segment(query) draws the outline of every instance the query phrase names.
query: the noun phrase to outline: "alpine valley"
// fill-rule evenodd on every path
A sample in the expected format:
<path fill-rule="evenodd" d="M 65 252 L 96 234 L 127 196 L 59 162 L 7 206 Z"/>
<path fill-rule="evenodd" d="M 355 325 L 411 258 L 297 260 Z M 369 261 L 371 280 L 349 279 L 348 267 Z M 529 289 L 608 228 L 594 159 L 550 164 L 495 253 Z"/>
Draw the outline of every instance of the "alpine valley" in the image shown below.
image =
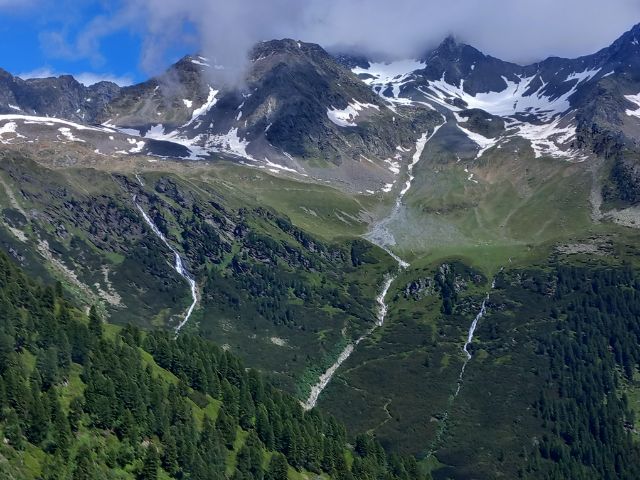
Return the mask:
<path fill-rule="evenodd" d="M 418 479 L 640 479 L 640 438 L 635 424 L 640 401 L 640 24 L 597 53 L 575 59 L 551 58 L 525 67 L 493 58 L 450 37 L 416 59 L 369 58 L 356 52 L 328 52 L 318 45 L 287 39 L 262 42 L 252 47 L 244 80 L 235 87 L 219 80 L 223 65 L 197 54 L 184 57 L 161 75 L 125 88 L 105 81 L 87 87 L 70 76 L 24 80 L 0 69 L 0 400 L 0 477 L 10 479 Z"/>

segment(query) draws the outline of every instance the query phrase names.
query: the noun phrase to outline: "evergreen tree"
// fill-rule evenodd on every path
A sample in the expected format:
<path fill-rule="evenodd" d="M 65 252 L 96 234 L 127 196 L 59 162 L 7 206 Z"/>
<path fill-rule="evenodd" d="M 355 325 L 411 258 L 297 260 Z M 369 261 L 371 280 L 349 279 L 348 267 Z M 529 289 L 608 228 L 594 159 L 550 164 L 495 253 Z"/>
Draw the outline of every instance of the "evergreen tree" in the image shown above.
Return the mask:
<path fill-rule="evenodd" d="M 264 480 L 288 480 L 288 464 L 286 459 L 283 455 L 279 453 L 275 453 L 271 457 L 267 471 L 264 477 Z"/>
<path fill-rule="evenodd" d="M 146 453 L 144 459 L 142 469 L 138 477 L 141 480 L 158 480 L 159 458 L 157 449 L 155 445 L 151 444 L 146 448 Z"/>
<path fill-rule="evenodd" d="M 216 422 L 216 428 L 220 434 L 223 440 L 225 445 L 228 449 L 232 449 L 235 441 L 236 435 L 236 425 L 234 421 L 232 416 L 227 414 L 226 404 L 220 408 Z"/>
<path fill-rule="evenodd" d="M 95 465 L 93 452 L 86 444 L 82 444 L 78 450 L 75 459 L 75 465 L 72 476 L 72 480 L 94 480 L 97 476 L 97 471 Z"/>
<path fill-rule="evenodd" d="M 14 451 L 29 447 L 31 451 L 44 450 L 45 456 L 32 455 L 45 480 L 101 480 L 113 477 L 114 472 L 138 472 L 141 479 L 158 478 L 162 468 L 172 477 L 195 480 L 224 480 L 228 451 L 234 447 L 239 426 L 243 428 L 244 443 L 238 452 L 234 479 L 262 479 L 265 454 L 273 457 L 269 463 L 268 478 L 285 478 L 288 466 L 284 453 L 293 465 L 349 478 L 345 457 L 346 434 L 343 426 L 317 412 L 303 412 L 297 399 L 278 390 L 256 371 L 247 369 L 238 358 L 201 338 L 184 335 L 175 340 L 170 332 L 148 332 L 143 337 L 135 327 L 126 327 L 115 337 L 105 336 L 96 309 L 91 309 L 89 319 L 67 302 L 58 291 L 33 285 L 0 253 L 0 365 L 0 429 L 7 440 L 5 447 L 11 461 L 19 456 Z M 200 425 L 195 409 L 209 409 L 210 394 L 222 402 L 215 422 L 206 415 Z M 158 368 L 148 357 L 180 379 L 178 386 L 168 379 L 168 375 L 158 375 Z M 62 392 L 75 394 L 66 410 L 59 396 Z M 373 449 L 376 464 L 384 465 L 384 452 Z M 82 374 L 67 385 L 64 380 L 76 369 Z M 145 448 L 143 438 L 160 441 L 160 452 L 154 443 Z M 283 292 L 300 287 L 281 281 Z M 24 359 L 36 357 L 35 368 Z M 0 477 L 5 473 L 4 464 L 0 461 Z M 382 479 L 383 467 L 374 471 Z M 621 343 L 622 356 L 627 347 Z"/>
<path fill-rule="evenodd" d="M 5 418 L 4 435 L 11 445 L 18 450 L 24 449 L 26 445 L 25 439 L 21 423 L 16 413 L 13 409 L 10 409 L 4 414 Z"/>
<path fill-rule="evenodd" d="M 70 427 L 73 432 L 77 432 L 80 426 L 81 421 L 83 413 L 83 402 L 81 398 L 76 396 L 71 401 L 69 407 L 68 418 L 68 422 Z"/>
<path fill-rule="evenodd" d="M 89 316 L 89 331 L 92 336 L 96 339 L 101 339 L 103 332 L 103 328 L 102 321 L 94 304 L 90 309 Z"/>
<path fill-rule="evenodd" d="M 43 480 L 66 480 L 67 478 L 66 464 L 65 459 L 58 455 L 54 455 L 46 458 L 43 465 L 42 469 L 43 475 Z"/>
<path fill-rule="evenodd" d="M 176 476 L 179 471 L 177 446 L 175 439 L 171 433 L 168 433 L 163 440 L 162 468 L 171 476 Z"/>

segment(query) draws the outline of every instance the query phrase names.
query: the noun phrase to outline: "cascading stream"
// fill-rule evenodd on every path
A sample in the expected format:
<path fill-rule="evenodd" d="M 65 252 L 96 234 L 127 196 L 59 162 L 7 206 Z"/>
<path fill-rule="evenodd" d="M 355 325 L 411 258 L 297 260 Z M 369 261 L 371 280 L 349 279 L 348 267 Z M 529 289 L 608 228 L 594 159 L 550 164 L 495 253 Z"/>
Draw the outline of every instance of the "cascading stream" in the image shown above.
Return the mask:
<path fill-rule="evenodd" d="M 389 227 L 393 221 L 400 213 L 404 198 L 411 187 L 414 179 L 413 170 L 419 161 L 426 146 L 444 124 L 444 123 L 434 128 L 430 135 L 427 131 L 417 140 L 414 154 L 413 154 L 411 163 L 407 166 L 407 179 L 395 202 L 395 203 L 389 215 L 373 225 L 369 233 L 364 236 L 367 240 L 385 250 L 390 256 L 396 260 L 401 268 L 406 268 L 410 265 L 391 251 L 391 247 L 396 244 L 394 236 Z"/>
<path fill-rule="evenodd" d="M 392 251 L 390 247 L 395 244 L 395 240 L 388 226 L 399 213 L 405 196 L 410 189 L 414 178 L 413 169 L 419 161 L 426 146 L 443 124 L 435 127 L 432 133 L 425 132 L 416 142 L 416 148 L 407 170 L 407 181 L 397 197 L 393 208 L 389 215 L 374 225 L 369 233 L 365 235 L 366 239 L 386 251 L 398 264 L 399 270 L 408 268 L 410 264 L 402 259 Z M 373 327 L 354 342 L 348 344 L 342 351 L 336 360 L 319 378 L 317 383 L 313 385 L 306 401 L 302 403 L 304 409 L 309 410 L 315 406 L 322 392 L 328 385 L 338 369 L 351 355 L 359 343 L 368 337 L 378 328 L 384 324 L 388 309 L 385 298 L 391 286 L 397 275 L 385 276 L 381 291 L 377 298 L 378 310 L 377 322 Z"/>
<path fill-rule="evenodd" d="M 474 319 L 469 329 L 467 339 L 463 347 L 463 350 L 467 357 L 461 369 L 458 379 L 457 389 L 454 395 L 454 400 L 458 395 L 461 388 L 465 370 L 468 363 L 472 358 L 472 355 L 468 349 L 473 340 L 478 323 L 483 318 L 486 313 L 487 308 L 486 305 L 489 299 L 490 292 L 487 293 L 481 305 L 480 310 Z M 495 289 L 496 279 L 494 278 L 491 284 L 491 289 Z M 501 267 L 500 271 L 502 271 Z"/>
<path fill-rule="evenodd" d="M 460 391 L 462 384 L 465 370 L 467 365 L 472 358 L 472 354 L 469 352 L 468 348 L 473 341 L 474 336 L 478 323 L 483 317 L 486 313 L 486 303 L 490 297 L 488 292 L 481 305 L 481 309 L 474 319 L 469 329 L 467 339 L 463 347 L 463 350 L 467 357 L 462 366 L 458 379 L 456 391 L 453 398 L 457 397 Z"/>
<path fill-rule="evenodd" d="M 189 320 L 198 301 L 197 290 L 197 285 L 195 280 L 185 267 L 182 259 L 176 249 L 172 247 L 166 238 L 147 214 L 137 202 L 135 195 L 133 201 L 135 205 L 142 215 L 144 220 L 154 233 L 174 255 L 175 261 L 173 268 L 180 276 L 186 280 L 189 285 L 191 291 L 192 299 L 193 300 L 187 311 L 183 320 L 176 326 L 175 331 L 176 336 L 180 334 L 181 329 L 186 325 Z"/>
<path fill-rule="evenodd" d="M 388 310 L 388 306 L 384 300 L 396 276 L 386 276 L 381 291 L 376 299 L 378 306 L 377 321 L 373 327 L 354 342 L 347 345 L 340 354 L 335 362 L 320 376 L 318 381 L 311 389 L 308 399 L 302 405 L 305 410 L 310 410 L 315 406 L 321 393 L 330 382 L 333 376 L 338 369 L 350 356 L 358 344 L 370 335 L 379 327 L 383 325 Z"/>
<path fill-rule="evenodd" d="M 465 354 L 466 358 L 461 368 L 457 381 L 456 391 L 450 399 L 448 403 L 447 409 L 444 414 L 441 422 L 441 426 L 437 433 L 429 451 L 429 455 L 431 455 L 435 452 L 436 448 L 442 437 L 449 416 L 449 412 L 460 392 L 463 384 L 464 376 L 467 365 L 473 357 L 468 347 L 473 343 L 475 332 L 480 321 L 485 315 L 487 311 L 487 303 L 489 300 L 490 292 L 488 292 L 483 300 L 479 311 L 472 322 L 468 331 L 467 339 L 463 346 L 462 350 Z M 495 277 L 491 284 L 491 289 L 495 289 Z"/>

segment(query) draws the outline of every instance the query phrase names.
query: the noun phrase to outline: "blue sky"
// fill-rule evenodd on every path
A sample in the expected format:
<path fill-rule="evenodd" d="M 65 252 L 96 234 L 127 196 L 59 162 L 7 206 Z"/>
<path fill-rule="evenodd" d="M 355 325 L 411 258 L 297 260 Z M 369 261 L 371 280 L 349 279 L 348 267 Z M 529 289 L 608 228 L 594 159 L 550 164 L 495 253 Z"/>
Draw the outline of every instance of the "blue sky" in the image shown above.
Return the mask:
<path fill-rule="evenodd" d="M 87 84 L 102 79 L 108 79 L 120 84 L 129 84 L 143 80 L 195 49 L 197 44 L 189 41 L 177 42 L 162 51 L 162 58 L 151 67 L 144 67 L 141 60 L 143 44 L 145 37 L 144 29 L 136 30 L 129 21 L 113 21 L 121 12 L 126 0 L 107 1 L 101 0 L 0 0 L 0 67 L 16 75 L 29 76 L 47 76 L 71 73 Z M 101 20 L 110 24 L 100 32 L 92 48 L 92 41 L 85 38 Z"/>

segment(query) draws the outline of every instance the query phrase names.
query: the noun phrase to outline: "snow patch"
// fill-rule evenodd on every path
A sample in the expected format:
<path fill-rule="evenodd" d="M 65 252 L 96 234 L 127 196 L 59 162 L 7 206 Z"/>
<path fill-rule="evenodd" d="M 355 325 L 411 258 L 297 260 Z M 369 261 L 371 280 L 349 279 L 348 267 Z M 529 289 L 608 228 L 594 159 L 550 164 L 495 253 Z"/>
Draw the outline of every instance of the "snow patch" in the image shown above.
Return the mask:
<path fill-rule="evenodd" d="M 569 99 L 575 92 L 579 81 L 567 92 L 559 97 L 553 98 L 544 95 L 543 91 L 546 86 L 544 82 L 537 91 L 527 95 L 523 95 L 528 91 L 530 86 L 537 76 L 525 77 L 518 77 L 518 83 L 502 77 L 506 84 L 506 88 L 499 92 L 487 92 L 471 95 L 464 90 L 464 80 L 458 86 L 447 83 L 443 77 L 439 80 L 428 82 L 431 93 L 423 91 L 427 98 L 453 111 L 461 111 L 450 103 L 454 99 L 459 99 L 466 103 L 469 109 L 481 109 L 493 115 L 505 117 L 520 113 L 537 115 L 542 121 L 551 121 L 554 116 L 567 111 L 570 107 Z M 571 74 L 571 79 L 585 79 L 590 78 L 598 72 L 590 71 Z"/>
<path fill-rule="evenodd" d="M 275 170 L 277 171 L 273 173 L 279 173 L 277 172 L 281 170 L 290 172 L 294 173 L 298 173 L 296 170 L 279 164 L 274 163 L 271 161 L 266 157 L 265 156 L 264 160 L 267 166 L 270 167 L 271 171 Z"/>
<path fill-rule="evenodd" d="M 234 127 L 229 130 L 226 134 L 216 135 L 210 135 L 206 142 L 206 147 L 221 152 L 228 153 L 246 158 L 252 160 L 256 160 L 245 150 L 250 143 L 245 139 L 241 139 L 238 134 L 238 128 Z"/>
<path fill-rule="evenodd" d="M 571 125 L 563 126 L 559 126 L 563 118 L 559 118 L 547 124 L 537 125 L 527 123 L 515 122 L 508 127 L 515 129 L 517 135 L 529 140 L 534 151 L 535 157 L 538 158 L 545 156 L 556 158 L 570 158 L 581 161 L 585 159 L 585 155 L 578 150 L 571 148 L 570 143 L 575 137 L 576 133 L 575 126 Z"/>
<path fill-rule="evenodd" d="M 341 110 L 333 107 L 327 109 L 327 117 L 335 124 L 342 127 L 356 127 L 355 119 L 357 118 L 362 110 L 372 108 L 378 110 L 380 108 L 376 105 L 366 103 L 362 103 L 354 99 L 353 98 L 346 108 Z"/>
<path fill-rule="evenodd" d="M 6 123 L 0 127 L 0 143 L 5 144 L 11 144 L 14 139 L 18 138 L 27 138 L 17 132 L 17 124 L 12 121 Z M 3 139 L 2 137 L 6 134 L 13 134 L 14 138 Z"/>
<path fill-rule="evenodd" d="M 117 130 L 121 133 L 128 135 L 139 136 L 137 137 L 141 136 L 140 131 L 135 129 L 127 128 L 118 128 Z"/>
<path fill-rule="evenodd" d="M 368 68 L 357 67 L 351 70 L 354 74 L 359 75 L 364 83 L 372 87 L 381 96 L 385 97 L 384 92 L 391 88 L 393 98 L 398 99 L 401 87 L 410 80 L 413 73 L 417 70 L 423 69 L 425 65 L 417 60 L 401 60 L 388 63 L 370 63 Z"/>
<path fill-rule="evenodd" d="M 635 117 L 640 118 L 640 93 L 639 93 L 635 95 L 625 95 L 625 98 L 629 101 L 635 104 L 638 108 L 634 110 L 631 110 L 627 109 L 626 111 L 626 115 Z"/>
<path fill-rule="evenodd" d="M 195 64 L 200 66 L 209 67 L 209 68 L 212 66 L 204 61 L 192 58 L 191 60 L 190 60 L 192 64 Z"/>
<path fill-rule="evenodd" d="M 480 158 L 484 153 L 486 151 L 494 146 L 498 141 L 498 139 L 484 137 L 484 136 L 462 127 L 458 122 L 457 127 L 472 141 L 478 145 L 479 149 L 476 155 L 476 159 Z"/>
<path fill-rule="evenodd" d="M 575 72 L 569 75 L 565 81 L 570 81 L 578 79 L 576 85 L 584 81 L 588 81 L 595 76 L 601 71 L 601 68 L 591 70 L 586 70 L 582 72 Z"/>
<path fill-rule="evenodd" d="M 92 127 L 68 121 L 50 117 L 43 117 L 12 114 L 5 115 L 0 115 L 0 121 L 6 120 L 11 121 L 22 120 L 24 124 L 43 124 L 48 126 L 52 126 L 55 124 L 71 127 L 77 130 L 86 131 L 106 132 L 111 131 L 104 128 Z"/>
<path fill-rule="evenodd" d="M 211 87 L 209 87 L 209 92 L 208 97 L 205 103 L 200 107 L 194 110 L 191 119 L 188 123 L 184 125 L 185 127 L 191 124 L 196 120 L 202 115 L 210 111 L 217 102 L 216 96 L 219 92 L 219 90 L 215 90 Z"/>
<path fill-rule="evenodd" d="M 62 127 L 58 129 L 58 130 L 62 136 L 66 138 L 68 141 L 85 143 L 85 140 L 80 139 L 74 136 L 69 127 Z"/>
<path fill-rule="evenodd" d="M 135 141 L 134 139 L 132 143 L 132 139 L 128 139 L 129 143 L 136 146 L 134 146 L 128 151 L 131 153 L 141 153 L 146 143 L 145 141 Z"/>
<path fill-rule="evenodd" d="M 2 135 L 6 133 L 16 133 L 17 125 L 15 122 L 7 122 L 6 124 L 1 127 L 0 128 L 0 135 Z"/>
<path fill-rule="evenodd" d="M 383 161 L 387 164 L 388 164 L 388 169 L 397 176 L 400 172 L 400 164 L 397 160 L 401 158 L 400 154 L 399 153 L 395 158 L 395 160 L 391 159 L 387 159 Z"/>

